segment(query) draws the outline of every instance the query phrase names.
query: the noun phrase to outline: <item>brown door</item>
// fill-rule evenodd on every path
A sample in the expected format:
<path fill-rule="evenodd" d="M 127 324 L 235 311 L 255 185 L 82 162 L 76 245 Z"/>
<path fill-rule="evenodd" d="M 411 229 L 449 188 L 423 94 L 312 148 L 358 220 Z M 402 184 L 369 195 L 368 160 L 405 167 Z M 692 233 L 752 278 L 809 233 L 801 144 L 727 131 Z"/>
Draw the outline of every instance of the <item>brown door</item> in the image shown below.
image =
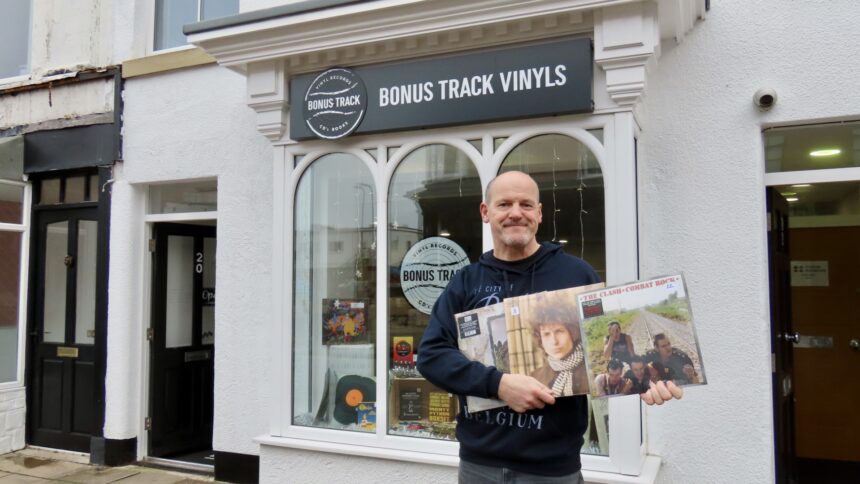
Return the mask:
<path fill-rule="evenodd" d="M 860 384 L 857 379 L 860 362 L 860 227 L 855 226 L 839 227 L 791 228 L 790 240 L 793 280 L 791 293 L 793 329 L 801 335 L 799 343 L 794 345 L 794 364 L 796 403 L 795 415 L 797 436 L 796 452 L 798 457 L 823 460 L 860 462 Z"/>

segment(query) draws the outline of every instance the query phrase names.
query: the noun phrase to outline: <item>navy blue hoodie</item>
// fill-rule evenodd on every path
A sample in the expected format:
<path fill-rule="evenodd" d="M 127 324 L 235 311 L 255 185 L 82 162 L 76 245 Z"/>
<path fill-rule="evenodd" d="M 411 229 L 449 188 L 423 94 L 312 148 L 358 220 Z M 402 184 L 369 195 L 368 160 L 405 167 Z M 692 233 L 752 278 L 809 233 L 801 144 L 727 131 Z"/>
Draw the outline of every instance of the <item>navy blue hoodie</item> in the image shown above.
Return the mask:
<path fill-rule="evenodd" d="M 522 472 L 551 476 L 571 474 L 581 469 L 579 454 L 587 424 L 587 402 L 585 396 L 558 398 L 555 404 L 523 413 L 515 413 L 508 406 L 470 414 L 465 409 L 465 395 L 496 398 L 502 373 L 496 369 L 468 359 L 459 351 L 454 314 L 500 302 L 507 297 L 579 286 L 599 282 L 599 278 L 593 269 L 583 260 L 564 253 L 560 245 L 544 242 L 536 253 L 525 259 L 511 262 L 499 260 L 492 255 L 492 251 L 482 254 L 478 261 L 459 271 L 452 279 L 434 306 L 429 324 L 421 340 L 417 357 L 419 371 L 434 385 L 460 396 L 460 411 L 457 417 L 457 437 L 459 441 L 461 459 L 478 464 L 511 469 Z"/>

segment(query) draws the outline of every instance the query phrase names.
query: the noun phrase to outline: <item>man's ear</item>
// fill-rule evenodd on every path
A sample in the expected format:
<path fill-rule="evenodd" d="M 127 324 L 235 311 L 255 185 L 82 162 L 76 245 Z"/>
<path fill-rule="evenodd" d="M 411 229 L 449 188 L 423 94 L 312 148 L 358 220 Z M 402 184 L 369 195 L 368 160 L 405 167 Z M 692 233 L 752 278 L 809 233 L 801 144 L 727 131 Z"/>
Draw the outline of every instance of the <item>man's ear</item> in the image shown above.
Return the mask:
<path fill-rule="evenodd" d="M 485 202 L 481 202 L 480 207 L 480 212 L 483 224 L 484 223 L 489 223 L 488 207 L 486 203 Z"/>
<path fill-rule="evenodd" d="M 542 223 L 542 203 L 538 203 L 538 207 L 537 220 L 538 224 Z"/>

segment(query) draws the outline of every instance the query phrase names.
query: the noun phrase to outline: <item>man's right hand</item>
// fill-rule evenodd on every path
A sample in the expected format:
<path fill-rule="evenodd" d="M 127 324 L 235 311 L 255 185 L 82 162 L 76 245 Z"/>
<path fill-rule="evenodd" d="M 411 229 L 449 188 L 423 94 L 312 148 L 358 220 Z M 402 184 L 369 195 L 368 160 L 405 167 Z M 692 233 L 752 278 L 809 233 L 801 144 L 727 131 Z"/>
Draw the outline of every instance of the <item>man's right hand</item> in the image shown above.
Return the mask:
<path fill-rule="evenodd" d="M 516 412 L 520 413 L 537 408 L 543 408 L 546 404 L 555 404 L 555 398 L 553 397 L 551 389 L 533 377 L 525 375 L 507 373 L 503 375 L 499 385 L 498 396 L 501 400 L 505 401 L 510 408 Z"/>

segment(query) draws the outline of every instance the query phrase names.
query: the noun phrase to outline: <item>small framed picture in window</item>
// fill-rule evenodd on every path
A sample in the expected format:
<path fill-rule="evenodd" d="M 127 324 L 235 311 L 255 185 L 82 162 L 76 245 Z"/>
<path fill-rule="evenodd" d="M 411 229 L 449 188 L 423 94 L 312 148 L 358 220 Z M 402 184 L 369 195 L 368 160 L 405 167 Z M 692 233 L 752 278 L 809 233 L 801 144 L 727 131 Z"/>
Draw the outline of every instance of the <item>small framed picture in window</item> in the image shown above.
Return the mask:
<path fill-rule="evenodd" d="M 327 345 L 348 344 L 362 344 L 370 342 L 366 312 L 367 303 L 363 300 L 354 299 L 326 298 L 323 302 L 322 320 L 323 328 L 323 343 Z"/>

